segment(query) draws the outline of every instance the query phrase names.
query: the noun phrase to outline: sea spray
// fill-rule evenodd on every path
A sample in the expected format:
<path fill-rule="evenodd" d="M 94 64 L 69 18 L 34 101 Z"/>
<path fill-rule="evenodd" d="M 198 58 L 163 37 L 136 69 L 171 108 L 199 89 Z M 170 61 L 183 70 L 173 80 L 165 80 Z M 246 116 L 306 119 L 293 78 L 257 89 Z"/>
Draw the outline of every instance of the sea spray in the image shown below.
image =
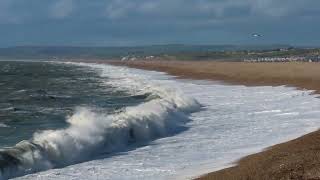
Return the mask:
<path fill-rule="evenodd" d="M 0 123 L 0 128 L 8 128 L 9 126 L 4 123 Z M 1 111 L 1 110 L 0 109 L 0 111 Z"/>
<path fill-rule="evenodd" d="M 117 113 L 112 114 L 98 113 L 89 107 L 82 107 L 77 109 L 74 114 L 66 119 L 69 125 L 67 128 L 56 130 L 48 130 L 35 133 L 32 139 L 28 141 L 24 141 L 11 148 L 5 149 L 0 152 L 0 161 L 1 175 L 3 179 L 53 168 L 61 167 L 91 159 L 99 154 L 125 150 L 128 145 L 140 142 L 145 143 L 156 138 L 167 136 L 180 131 L 184 129 L 184 124 L 189 120 L 187 115 L 191 112 L 197 111 L 200 107 L 196 100 L 185 96 L 181 93 L 172 89 L 159 86 L 128 73 L 123 68 L 113 67 L 102 65 L 90 65 L 94 68 L 103 68 L 102 75 L 108 77 L 107 72 L 114 71 L 122 72 L 120 74 L 114 74 L 105 82 L 123 90 L 131 90 L 131 94 L 136 94 L 149 93 L 151 98 L 146 102 L 132 107 L 128 107 Z M 118 80 L 114 77 L 118 75 Z"/>
<path fill-rule="evenodd" d="M 91 180 L 102 179 L 134 179 L 139 180 L 160 179 L 188 179 L 232 165 L 241 158 L 249 154 L 258 152 L 269 146 L 290 140 L 317 129 L 320 123 L 319 119 L 320 115 L 320 101 L 317 97 L 309 91 L 300 91 L 293 88 L 283 87 L 252 87 L 228 85 L 220 85 L 212 81 L 186 80 L 175 80 L 172 76 L 156 72 L 124 68 L 123 73 L 127 71 L 128 75 L 132 74 L 140 79 L 144 78 L 152 83 L 156 82 L 161 87 L 179 88 L 190 97 L 196 97 L 205 108 L 189 116 L 193 120 L 187 123 L 188 130 L 170 137 L 159 139 L 151 143 L 128 152 L 119 153 L 115 156 L 109 156 L 78 164 L 28 175 L 17 179 L 25 180 L 44 179 L 87 179 Z M 148 97 L 149 101 L 156 97 Z M 110 73 L 121 73 L 111 71 Z M 147 85 L 139 88 L 147 87 Z"/>

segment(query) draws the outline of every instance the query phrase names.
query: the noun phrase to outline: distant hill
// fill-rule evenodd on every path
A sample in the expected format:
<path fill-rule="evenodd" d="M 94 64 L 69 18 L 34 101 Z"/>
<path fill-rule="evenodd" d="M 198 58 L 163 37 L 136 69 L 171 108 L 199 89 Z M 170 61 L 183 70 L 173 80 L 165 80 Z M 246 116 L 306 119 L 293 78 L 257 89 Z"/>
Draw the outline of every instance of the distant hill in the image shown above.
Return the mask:
<path fill-rule="evenodd" d="M 70 58 L 87 58 L 110 59 L 119 58 L 130 55 L 131 56 L 164 56 L 168 55 L 170 56 L 194 54 L 205 54 L 213 52 L 241 51 L 247 50 L 256 51 L 265 50 L 269 50 L 281 48 L 289 48 L 289 45 L 280 45 L 258 46 L 253 46 L 219 45 L 190 45 L 172 44 L 167 45 L 156 45 L 148 46 L 126 47 L 65 47 L 61 46 L 57 47 L 51 46 L 24 46 L 4 48 L 0 48 L 0 59 L 37 59 Z"/>

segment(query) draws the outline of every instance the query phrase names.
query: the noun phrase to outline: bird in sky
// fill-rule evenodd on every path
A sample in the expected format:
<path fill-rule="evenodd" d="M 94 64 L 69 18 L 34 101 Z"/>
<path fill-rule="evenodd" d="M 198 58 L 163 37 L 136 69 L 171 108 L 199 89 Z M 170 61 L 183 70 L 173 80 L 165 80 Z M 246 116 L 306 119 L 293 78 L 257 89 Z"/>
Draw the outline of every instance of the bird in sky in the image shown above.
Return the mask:
<path fill-rule="evenodd" d="M 260 34 L 254 33 L 253 32 L 252 37 L 259 38 L 257 37 L 262 37 L 262 35 Z"/>

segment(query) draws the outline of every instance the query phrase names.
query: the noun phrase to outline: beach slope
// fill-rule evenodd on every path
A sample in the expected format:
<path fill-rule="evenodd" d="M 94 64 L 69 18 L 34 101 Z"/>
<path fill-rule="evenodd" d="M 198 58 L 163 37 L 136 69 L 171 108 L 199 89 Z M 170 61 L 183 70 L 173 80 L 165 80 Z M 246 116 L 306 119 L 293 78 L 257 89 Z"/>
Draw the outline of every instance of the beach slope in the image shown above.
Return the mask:
<path fill-rule="evenodd" d="M 233 62 L 187 61 L 151 61 L 122 62 L 116 61 L 110 63 L 114 65 L 123 65 L 136 68 L 166 72 L 173 75 L 184 78 L 198 79 L 219 80 L 229 83 L 236 84 L 241 84 L 251 86 L 265 85 L 272 86 L 284 85 L 298 87 L 296 88 L 315 90 L 316 94 L 320 92 L 320 63 L 251 63 Z M 320 179 L 320 130 L 291 141 L 273 146 L 262 152 L 248 156 L 240 160 L 237 166 L 225 169 L 205 175 L 198 179 L 247 179 L 245 180 L 268 179 Z"/>

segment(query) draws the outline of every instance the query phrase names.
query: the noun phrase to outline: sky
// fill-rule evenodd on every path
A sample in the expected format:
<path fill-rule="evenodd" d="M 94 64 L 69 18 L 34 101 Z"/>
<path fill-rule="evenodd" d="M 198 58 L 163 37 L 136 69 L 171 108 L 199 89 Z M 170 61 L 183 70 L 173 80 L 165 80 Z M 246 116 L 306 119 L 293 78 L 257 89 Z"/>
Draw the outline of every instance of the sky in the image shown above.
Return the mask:
<path fill-rule="evenodd" d="M 314 0 L 0 0 L 0 47 L 32 45 L 41 46 L 132 46 L 162 44 L 235 44 L 239 45 L 246 44 L 284 44 L 314 46 L 320 46 L 320 0 Z M 254 33 L 262 34 L 262 37 L 252 37 Z"/>

